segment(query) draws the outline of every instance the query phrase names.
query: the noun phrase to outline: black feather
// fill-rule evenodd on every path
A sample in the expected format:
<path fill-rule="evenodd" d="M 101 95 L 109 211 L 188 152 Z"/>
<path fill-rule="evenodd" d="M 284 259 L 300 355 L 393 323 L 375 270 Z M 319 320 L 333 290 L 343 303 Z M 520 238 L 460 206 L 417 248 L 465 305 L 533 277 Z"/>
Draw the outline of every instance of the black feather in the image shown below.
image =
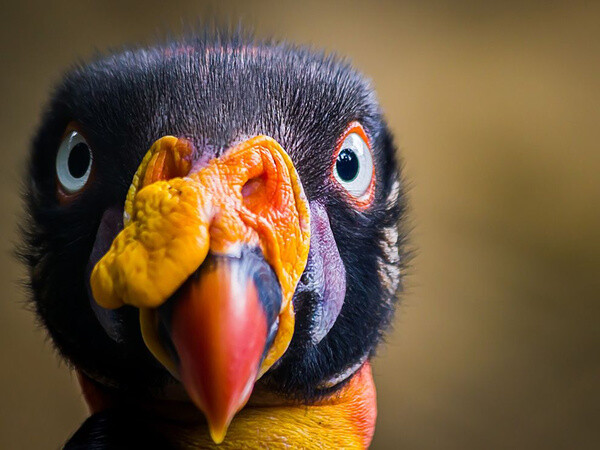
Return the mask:
<path fill-rule="evenodd" d="M 144 420 L 144 416 L 140 415 L 140 411 L 131 411 L 127 409 L 111 409 L 95 414 L 88 418 L 68 441 L 62 449 L 67 450 L 124 450 L 147 449 L 162 449 L 167 450 L 177 448 L 171 441 L 157 431 L 150 421 Z"/>

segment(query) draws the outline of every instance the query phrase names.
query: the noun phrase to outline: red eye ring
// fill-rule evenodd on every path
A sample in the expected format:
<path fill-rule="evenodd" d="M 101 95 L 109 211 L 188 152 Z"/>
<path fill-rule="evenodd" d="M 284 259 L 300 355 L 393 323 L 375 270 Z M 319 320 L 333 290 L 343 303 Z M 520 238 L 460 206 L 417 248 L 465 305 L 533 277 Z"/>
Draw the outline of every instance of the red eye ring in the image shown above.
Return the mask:
<path fill-rule="evenodd" d="M 333 161 L 330 172 L 330 177 L 344 194 L 348 202 L 360 210 L 364 210 L 371 206 L 374 198 L 376 179 L 375 165 L 373 163 L 370 182 L 365 192 L 359 197 L 354 195 L 341 185 L 340 180 L 337 179 L 335 174 L 337 161 L 346 138 L 353 133 L 358 135 L 363 140 L 372 156 L 371 145 L 371 140 L 362 126 L 358 121 L 351 121 L 337 141 Z"/>

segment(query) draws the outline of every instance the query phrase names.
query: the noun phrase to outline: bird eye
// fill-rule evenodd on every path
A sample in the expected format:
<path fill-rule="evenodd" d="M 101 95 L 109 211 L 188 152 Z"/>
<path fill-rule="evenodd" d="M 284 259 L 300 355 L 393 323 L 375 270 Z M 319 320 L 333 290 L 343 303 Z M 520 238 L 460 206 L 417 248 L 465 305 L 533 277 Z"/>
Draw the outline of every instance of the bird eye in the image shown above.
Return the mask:
<path fill-rule="evenodd" d="M 60 145 L 56 158 L 56 172 L 58 180 L 65 193 L 72 194 L 76 193 L 82 189 L 86 184 L 89 178 L 91 171 L 93 158 L 91 150 L 88 144 L 82 135 L 75 130 L 68 133 L 63 139 Z"/>
<path fill-rule="evenodd" d="M 361 126 L 357 122 L 347 130 L 337 154 L 337 158 L 333 170 L 333 174 L 335 179 L 351 196 L 360 201 L 366 200 L 373 184 L 374 174 L 373 161 L 371 151 L 367 142 L 367 138 Z"/>

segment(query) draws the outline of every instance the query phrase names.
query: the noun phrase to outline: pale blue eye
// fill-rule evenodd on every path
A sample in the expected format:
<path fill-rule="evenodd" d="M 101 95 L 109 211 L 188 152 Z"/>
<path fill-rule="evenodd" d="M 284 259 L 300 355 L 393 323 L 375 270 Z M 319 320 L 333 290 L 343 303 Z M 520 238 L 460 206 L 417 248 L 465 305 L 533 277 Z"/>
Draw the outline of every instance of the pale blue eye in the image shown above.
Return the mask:
<path fill-rule="evenodd" d="M 71 131 L 63 140 L 60 145 L 56 158 L 56 172 L 58 180 L 66 193 L 72 194 L 81 190 L 86 184 L 89 178 L 91 171 L 93 159 L 91 149 L 81 134 L 76 131 Z"/>

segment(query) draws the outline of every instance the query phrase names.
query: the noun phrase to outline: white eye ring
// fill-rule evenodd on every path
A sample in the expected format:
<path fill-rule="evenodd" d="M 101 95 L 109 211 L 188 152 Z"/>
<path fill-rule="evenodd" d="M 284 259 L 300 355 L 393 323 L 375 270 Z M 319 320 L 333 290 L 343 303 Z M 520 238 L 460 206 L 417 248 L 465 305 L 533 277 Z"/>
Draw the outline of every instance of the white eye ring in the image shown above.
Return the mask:
<path fill-rule="evenodd" d="M 85 186 L 89 178 L 91 172 L 93 157 L 91 149 L 86 141 L 81 134 L 76 131 L 71 131 L 62 141 L 58 150 L 56 158 L 56 172 L 58 180 L 66 193 L 71 194 L 78 192 Z"/>
<path fill-rule="evenodd" d="M 373 164 L 372 155 L 369 146 L 359 134 L 352 132 L 346 136 L 340 148 L 334 167 L 334 177 L 338 183 L 354 197 L 360 199 L 367 194 L 373 178 Z"/>

